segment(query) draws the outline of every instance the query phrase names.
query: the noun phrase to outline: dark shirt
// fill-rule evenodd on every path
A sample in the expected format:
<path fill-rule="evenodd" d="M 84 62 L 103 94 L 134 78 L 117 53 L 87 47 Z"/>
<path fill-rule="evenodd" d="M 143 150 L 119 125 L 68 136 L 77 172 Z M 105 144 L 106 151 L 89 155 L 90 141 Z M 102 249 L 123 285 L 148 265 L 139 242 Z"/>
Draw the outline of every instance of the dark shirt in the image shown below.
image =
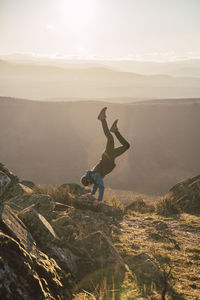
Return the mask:
<path fill-rule="evenodd" d="M 115 164 L 114 159 L 110 158 L 107 153 L 103 153 L 102 157 L 99 163 L 94 167 L 93 168 L 91 171 L 94 173 L 98 173 L 100 174 L 102 178 L 106 175 L 108 174 L 113 170 L 116 165 Z"/>

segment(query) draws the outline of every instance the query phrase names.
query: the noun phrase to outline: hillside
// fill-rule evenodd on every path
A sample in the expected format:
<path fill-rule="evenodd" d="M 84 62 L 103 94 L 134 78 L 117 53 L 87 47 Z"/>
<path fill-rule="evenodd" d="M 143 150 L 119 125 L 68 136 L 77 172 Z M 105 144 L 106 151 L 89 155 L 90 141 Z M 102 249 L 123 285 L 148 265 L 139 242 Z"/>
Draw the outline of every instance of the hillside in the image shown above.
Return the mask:
<path fill-rule="evenodd" d="M 80 178 L 85 171 L 97 163 L 104 149 L 106 141 L 100 124 L 96 118 L 99 111 L 104 105 L 108 105 L 108 123 L 110 124 L 119 117 L 119 127 L 121 131 L 131 144 L 130 150 L 117 160 L 117 166 L 114 171 L 105 178 L 105 184 L 111 188 L 124 189 L 147 194 L 164 194 L 173 185 L 183 179 L 198 174 L 200 167 L 199 155 L 200 151 L 200 138 L 198 130 L 200 126 L 200 99 L 163 100 L 123 104 L 90 101 L 72 102 L 42 102 L 0 97 L 0 138 L 1 160 L 16 172 L 21 178 L 25 178 L 41 184 L 58 184 L 71 181 L 79 183 Z"/>
<path fill-rule="evenodd" d="M 67 68 L 63 63 L 63 67 L 36 63 L 16 63 L 0 60 L 0 95 L 24 98 L 38 99 L 40 100 L 48 98 L 62 97 L 81 98 L 124 97 L 131 97 L 143 99 L 146 98 L 166 98 L 200 97 L 200 78 L 180 77 L 174 77 L 166 74 L 144 75 L 138 74 L 133 71 L 131 72 L 117 70 L 105 65 L 93 65 L 87 64 L 81 67 L 76 66 Z"/>
<path fill-rule="evenodd" d="M 69 183 L 58 187 L 45 188 L 28 181 L 22 181 L 2 164 L 0 164 L 0 246 L 1 265 L 0 280 L 1 284 L 0 297 L 5 300 L 29 300 L 36 299 L 69 300 L 116 299 L 125 300 L 132 299 L 193 300 L 198 299 L 200 286 L 199 262 L 200 254 L 199 242 L 200 226 L 200 175 L 177 184 L 170 190 L 170 203 L 165 201 L 169 198 L 169 194 L 155 203 L 149 203 L 138 197 L 128 205 L 124 205 L 117 199 L 101 203 L 95 207 L 93 197 L 87 195 L 87 191 L 79 185 Z M 187 201 L 192 199 L 190 211 L 194 210 L 195 214 L 185 212 Z"/>
<path fill-rule="evenodd" d="M 174 76 L 200 78 L 200 59 L 196 58 L 197 59 L 182 58 L 184 59 L 175 59 L 171 61 L 164 61 L 162 60 L 158 61 L 146 60 L 122 59 L 118 60 L 100 59 L 102 60 L 94 59 L 86 59 L 82 60 L 77 58 L 73 59 L 63 57 L 58 59 L 58 58 L 53 59 L 53 58 L 34 56 L 22 54 L 15 54 L 11 55 L 0 55 L 0 60 L 9 62 L 13 63 L 24 64 L 40 64 L 52 66 L 62 67 L 70 69 L 75 67 L 84 69 L 85 68 L 101 66 L 119 71 L 135 73 L 145 75 L 157 75 L 161 74 Z"/>

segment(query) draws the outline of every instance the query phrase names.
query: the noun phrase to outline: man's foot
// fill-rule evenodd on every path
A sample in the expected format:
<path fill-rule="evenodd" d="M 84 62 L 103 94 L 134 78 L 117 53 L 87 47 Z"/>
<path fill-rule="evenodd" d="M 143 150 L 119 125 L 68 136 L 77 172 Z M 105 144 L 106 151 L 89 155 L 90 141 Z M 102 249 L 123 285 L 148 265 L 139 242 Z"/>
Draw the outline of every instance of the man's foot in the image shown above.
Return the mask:
<path fill-rule="evenodd" d="M 106 112 L 105 114 L 107 107 L 104 107 L 100 112 L 98 116 L 98 119 L 101 120 L 106 119 Z"/>
<path fill-rule="evenodd" d="M 110 132 L 114 132 L 118 130 L 117 124 L 118 120 L 119 119 L 115 120 L 113 124 L 110 129 Z"/>

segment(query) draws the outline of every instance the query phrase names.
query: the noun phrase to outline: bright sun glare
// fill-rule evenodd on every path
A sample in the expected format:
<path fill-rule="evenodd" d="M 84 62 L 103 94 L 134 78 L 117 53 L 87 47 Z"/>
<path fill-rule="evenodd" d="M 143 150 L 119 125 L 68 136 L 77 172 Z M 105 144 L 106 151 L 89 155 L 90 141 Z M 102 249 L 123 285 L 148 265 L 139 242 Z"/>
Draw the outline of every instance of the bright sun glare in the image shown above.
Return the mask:
<path fill-rule="evenodd" d="M 80 34 L 90 26 L 91 26 L 91 23 L 93 15 L 94 9 L 94 4 L 93 6 L 94 1 L 90 0 L 62 0 L 60 3 L 60 8 L 63 20 L 63 23 L 72 31 L 70 32 L 76 34 L 79 32 Z"/>

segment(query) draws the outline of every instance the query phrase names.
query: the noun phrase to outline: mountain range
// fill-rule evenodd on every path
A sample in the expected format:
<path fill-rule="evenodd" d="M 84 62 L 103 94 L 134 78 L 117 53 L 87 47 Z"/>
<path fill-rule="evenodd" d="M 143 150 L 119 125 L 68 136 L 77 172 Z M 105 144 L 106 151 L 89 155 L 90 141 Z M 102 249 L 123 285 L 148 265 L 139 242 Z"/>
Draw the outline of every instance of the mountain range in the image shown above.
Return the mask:
<path fill-rule="evenodd" d="M 41 100 L 55 98 L 59 100 L 63 98 L 74 99 L 127 98 L 138 99 L 181 98 L 196 97 L 200 97 L 200 82 L 198 62 L 194 72 L 192 71 L 195 67 L 193 64 L 188 66 L 184 65 L 178 69 L 169 65 L 165 67 L 152 62 L 151 67 L 146 63 L 144 68 L 142 63 L 126 62 L 84 62 L 73 64 L 69 62 L 62 65 L 53 65 L 31 61 L 20 61 L 16 62 L 3 60 L 0 60 L 0 95 L 9 97 L 26 98 L 36 100 Z M 188 75 L 181 76 L 183 73 Z M 169 71 L 174 68 L 173 72 Z M 159 74 L 158 71 L 164 72 Z M 183 72 L 180 70 L 187 70 Z"/>
<path fill-rule="evenodd" d="M 158 193 L 163 194 L 173 185 L 181 180 L 198 174 L 200 167 L 199 155 L 200 151 L 200 138 L 198 129 L 200 128 L 200 99 L 175 99 L 144 101 L 129 103 L 116 103 L 97 101 L 87 101 L 55 102 L 23 100 L 21 99 L 0 97 L 0 124 L 1 128 L 0 137 L 1 161 L 18 173 L 21 179 L 25 178 L 41 184 L 60 184 L 64 182 L 74 182 L 79 183 L 81 177 L 87 169 L 92 168 L 99 160 L 105 148 L 106 140 L 97 116 L 103 105 L 108 107 L 107 119 L 110 127 L 114 119 L 119 119 L 119 129 L 131 145 L 130 149 L 122 156 L 117 159 L 117 167 L 104 179 L 107 187 L 130 190 L 141 193 L 154 194 Z"/>

